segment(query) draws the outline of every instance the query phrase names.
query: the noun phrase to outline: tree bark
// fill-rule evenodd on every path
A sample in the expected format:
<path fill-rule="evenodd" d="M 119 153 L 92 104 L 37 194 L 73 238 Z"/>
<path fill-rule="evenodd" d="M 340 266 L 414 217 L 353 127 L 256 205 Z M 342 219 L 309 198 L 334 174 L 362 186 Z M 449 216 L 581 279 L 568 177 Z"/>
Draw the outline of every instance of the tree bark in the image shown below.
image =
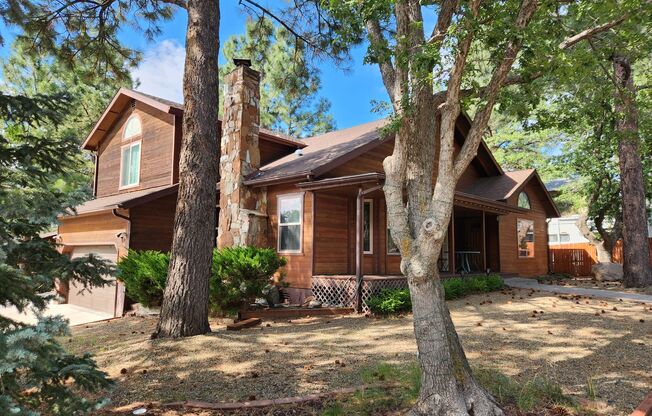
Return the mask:
<path fill-rule="evenodd" d="M 615 107 L 617 120 L 616 129 L 619 139 L 618 147 L 621 178 L 621 186 L 623 210 L 623 281 L 626 287 L 640 287 L 652 285 L 652 274 L 648 244 L 645 186 L 641 158 L 639 149 L 640 141 L 638 128 L 637 109 L 635 100 L 636 90 L 634 86 L 632 68 L 629 59 L 623 55 L 615 54 L 612 59 L 616 86 Z"/>
<path fill-rule="evenodd" d="M 219 12 L 219 3 L 211 0 L 189 0 L 187 4 L 188 22 L 186 37 L 186 55 L 183 86 L 184 98 L 183 136 L 181 146 L 179 168 L 180 176 L 171 257 L 166 287 L 156 334 L 161 337 L 182 337 L 210 333 L 208 317 L 209 282 L 215 234 L 216 186 L 218 178 L 218 90 Z"/>
<path fill-rule="evenodd" d="M 593 232 L 589 229 L 587 224 L 588 218 L 587 213 L 582 213 L 575 223 L 582 234 L 596 249 L 599 264 L 600 263 L 612 263 L 612 256 L 611 252 L 613 247 L 610 243 L 610 237 L 600 234 L 601 240 L 596 237 Z"/>

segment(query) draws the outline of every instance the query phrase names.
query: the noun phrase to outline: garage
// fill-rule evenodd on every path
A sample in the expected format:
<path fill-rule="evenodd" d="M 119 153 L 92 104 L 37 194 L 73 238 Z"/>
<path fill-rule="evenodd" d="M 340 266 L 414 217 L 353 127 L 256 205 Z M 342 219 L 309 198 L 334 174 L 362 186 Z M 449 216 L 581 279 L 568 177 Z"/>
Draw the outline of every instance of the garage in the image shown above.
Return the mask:
<path fill-rule="evenodd" d="M 122 285 L 115 282 L 109 285 L 102 287 L 84 289 L 82 285 L 75 285 L 74 282 L 70 282 L 68 296 L 68 303 L 74 305 L 80 306 L 111 314 L 113 316 L 121 316 L 124 302 L 124 290 Z M 87 256 L 92 253 L 113 263 L 117 262 L 117 252 L 114 245 L 96 245 L 92 246 L 76 246 L 71 253 L 71 259 Z"/>

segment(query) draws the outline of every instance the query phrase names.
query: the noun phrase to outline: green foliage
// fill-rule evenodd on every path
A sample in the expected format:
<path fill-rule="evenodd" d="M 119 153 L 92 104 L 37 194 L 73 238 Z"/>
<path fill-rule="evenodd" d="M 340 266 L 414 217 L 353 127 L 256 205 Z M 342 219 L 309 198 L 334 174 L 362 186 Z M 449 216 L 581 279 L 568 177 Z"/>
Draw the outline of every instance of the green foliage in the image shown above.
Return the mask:
<path fill-rule="evenodd" d="M 169 263 L 170 259 L 169 254 L 151 250 L 141 251 L 129 250 L 128 255 L 120 259 L 117 268 L 117 277 L 124 282 L 126 291 L 130 298 L 147 307 L 153 307 L 160 306 L 163 299 L 163 294 L 166 283 Z"/>
<path fill-rule="evenodd" d="M 106 374 L 98 369 L 95 363 L 88 354 L 80 357 L 69 354 L 57 341 L 57 337 L 69 335 L 67 323 L 57 317 L 41 317 L 36 325 L 20 327 L 7 330 L 0 337 L 0 378 L 3 387 L 0 396 L 0 415 L 39 415 L 38 410 L 46 410 L 48 415 L 59 415 L 63 416 L 94 412 L 107 402 L 87 399 L 77 393 L 82 390 L 91 393 L 95 393 L 112 385 Z"/>
<path fill-rule="evenodd" d="M 445 295 L 445 299 L 450 300 L 466 296 L 470 294 L 496 291 L 502 289 L 504 285 L 504 282 L 501 276 L 497 274 L 493 274 L 486 276 L 470 276 L 459 278 L 450 278 L 441 281 L 444 288 Z"/>
<path fill-rule="evenodd" d="M 272 248 L 260 248 L 259 247 L 234 247 L 215 250 L 213 254 L 213 261 L 210 285 L 210 296 L 209 300 L 212 310 L 222 312 L 228 312 L 241 307 L 246 303 L 252 301 L 257 297 L 261 296 L 263 290 L 270 282 L 270 278 L 282 267 L 286 264 L 285 258 L 281 257 Z"/>
<path fill-rule="evenodd" d="M 79 86 L 84 67 L 78 72 L 67 70 L 65 65 L 53 57 L 37 58 L 26 51 L 19 40 L 12 47 L 12 54 L 2 66 L 4 88 L 0 96 L 0 186 L 0 305 L 16 307 L 20 312 L 29 309 L 42 310 L 51 298 L 55 278 L 65 281 L 72 281 L 84 288 L 107 285 L 107 276 L 113 274 L 113 267 L 95 255 L 72 259 L 59 252 L 55 244 L 41 236 L 54 228 L 58 216 L 90 197 L 88 182 L 89 160 L 80 151 L 79 144 L 111 95 L 106 92 L 116 85 L 108 82 L 95 87 Z M 67 415 L 93 412 L 105 402 L 99 400 L 83 399 L 81 392 L 95 392 L 110 385 L 105 373 L 99 371 L 90 356 L 77 357 L 67 354 L 55 339 L 67 332 L 66 323 L 59 319 L 41 317 L 36 325 L 25 325 L 0 316 L 0 414 L 40 414 Z"/>
<path fill-rule="evenodd" d="M 341 397 L 325 406 L 321 416 L 395 414 L 400 414 L 414 405 L 419 393 L 421 381 L 421 372 L 419 366 L 415 363 L 397 365 L 395 364 L 381 363 L 376 366 L 365 369 L 360 374 L 361 381 L 370 387 L 346 397 Z M 473 372 L 480 384 L 491 393 L 501 406 L 515 406 L 520 412 L 526 412 L 559 406 L 570 410 L 574 415 L 579 406 L 570 398 L 564 395 L 560 387 L 545 378 L 537 377 L 521 383 L 495 370 L 478 369 Z"/>
<path fill-rule="evenodd" d="M 366 302 L 371 312 L 377 315 L 390 315 L 412 311 L 412 306 L 409 289 L 405 288 L 406 289 L 383 289 L 377 294 L 371 297 Z"/>
<path fill-rule="evenodd" d="M 296 42 L 291 33 L 281 26 L 275 27 L 269 19 L 262 17 L 255 20 L 247 20 L 245 35 L 232 36 L 224 42 L 223 53 L 227 64 L 220 66 L 221 79 L 234 68 L 233 58 L 247 58 L 252 60 L 253 68 L 261 72 L 260 105 L 262 126 L 274 130 L 282 132 L 294 137 L 308 137 L 333 130 L 336 126 L 333 117 L 329 112 L 331 103 L 326 99 L 318 96 L 321 85 L 319 70 L 306 60 L 306 45 L 300 41 Z"/>
<path fill-rule="evenodd" d="M 278 256 L 274 249 L 251 247 L 233 247 L 214 250 L 210 288 L 209 301 L 212 312 L 217 313 L 227 313 L 232 312 L 253 301 L 257 297 L 261 297 L 272 276 L 282 267 L 286 264 L 285 258 Z M 169 262 L 169 254 L 156 251 L 142 251 L 130 250 L 127 256 L 120 260 L 118 264 L 118 277 L 125 282 L 126 293 L 131 298 L 147 306 L 160 306 L 162 300 L 166 282 Z"/>
<path fill-rule="evenodd" d="M 488 292 L 500 290 L 504 287 L 504 282 L 501 276 L 497 274 L 491 274 L 489 275 L 469 276 L 458 278 L 448 278 L 442 280 L 442 285 L 444 289 L 445 299 L 450 300 L 460 298 L 470 294 Z M 382 289 L 379 293 L 374 295 L 366 302 L 372 313 L 380 316 L 391 315 L 408 312 L 412 311 L 412 306 L 409 289 Z"/>
<path fill-rule="evenodd" d="M 494 370 L 484 369 L 479 369 L 474 372 L 478 381 L 502 404 L 515 404 L 520 410 L 525 412 L 555 406 L 576 407 L 575 402 L 567 396 L 565 396 L 559 386 L 544 378 L 538 376 L 530 379 L 522 383 L 520 383 Z"/>

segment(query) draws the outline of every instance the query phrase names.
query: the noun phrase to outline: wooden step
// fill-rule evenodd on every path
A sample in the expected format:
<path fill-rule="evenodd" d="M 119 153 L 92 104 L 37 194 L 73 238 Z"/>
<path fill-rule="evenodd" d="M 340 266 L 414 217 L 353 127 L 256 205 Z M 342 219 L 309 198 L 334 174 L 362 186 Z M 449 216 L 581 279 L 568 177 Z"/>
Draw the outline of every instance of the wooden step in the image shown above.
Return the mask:
<path fill-rule="evenodd" d="M 229 330 L 234 331 L 238 331 L 242 329 L 253 327 L 259 325 L 263 321 L 259 318 L 247 318 L 249 319 L 239 320 L 238 322 L 231 324 L 227 324 L 227 325 L 226 329 Z"/>

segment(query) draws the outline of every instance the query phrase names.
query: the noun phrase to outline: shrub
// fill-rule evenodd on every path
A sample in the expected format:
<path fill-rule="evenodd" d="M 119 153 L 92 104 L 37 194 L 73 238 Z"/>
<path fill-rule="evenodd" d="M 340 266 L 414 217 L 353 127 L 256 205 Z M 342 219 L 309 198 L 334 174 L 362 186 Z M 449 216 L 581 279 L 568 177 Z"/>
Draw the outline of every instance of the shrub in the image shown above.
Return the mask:
<path fill-rule="evenodd" d="M 485 276 L 469 276 L 462 278 L 454 278 L 446 279 L 442 281 L 445 293 L 445 299 L 450 300 L 455 299 L 474 293 L 480 293 L 494 291 L 502 289 L 504 285 L 504 282 L 501 276 L 496 274 L 493 274 Z"/>
<path fill-rule="evenodd" d="M 210 304 L 213 312 L 230 312 L 237 309 L 261 296 L 263 289 L 270 283 L 270 279 L 278 269 L 286 264 L 286 260 L 270 248 L 244 247 L 233 247 L 215 250 L 213 254 L 212 274 L 210 284 Z"/>
<path fill-rule="evenodd" d="M 151 307 L 160 306 L 163 298 L 163 294 L 167 278 L 167 274 L 169 262 L 169 254 L 151 250 L 143 251 L 129 250 L 128 255 L 124 257 L 118 262 L 117 269 L 117 277 L 124 282 L 127 295 L 132 299 L 147 307 Z"/>
<path fill-rule="evenodd" d="M 366 302 L 372 313 L 379 315 L 388 315 L 411 311 L 412 307 L 409 289 L 405 288 L 406 289 L 383 289 L 377 294 L 371 297 Z"/>

